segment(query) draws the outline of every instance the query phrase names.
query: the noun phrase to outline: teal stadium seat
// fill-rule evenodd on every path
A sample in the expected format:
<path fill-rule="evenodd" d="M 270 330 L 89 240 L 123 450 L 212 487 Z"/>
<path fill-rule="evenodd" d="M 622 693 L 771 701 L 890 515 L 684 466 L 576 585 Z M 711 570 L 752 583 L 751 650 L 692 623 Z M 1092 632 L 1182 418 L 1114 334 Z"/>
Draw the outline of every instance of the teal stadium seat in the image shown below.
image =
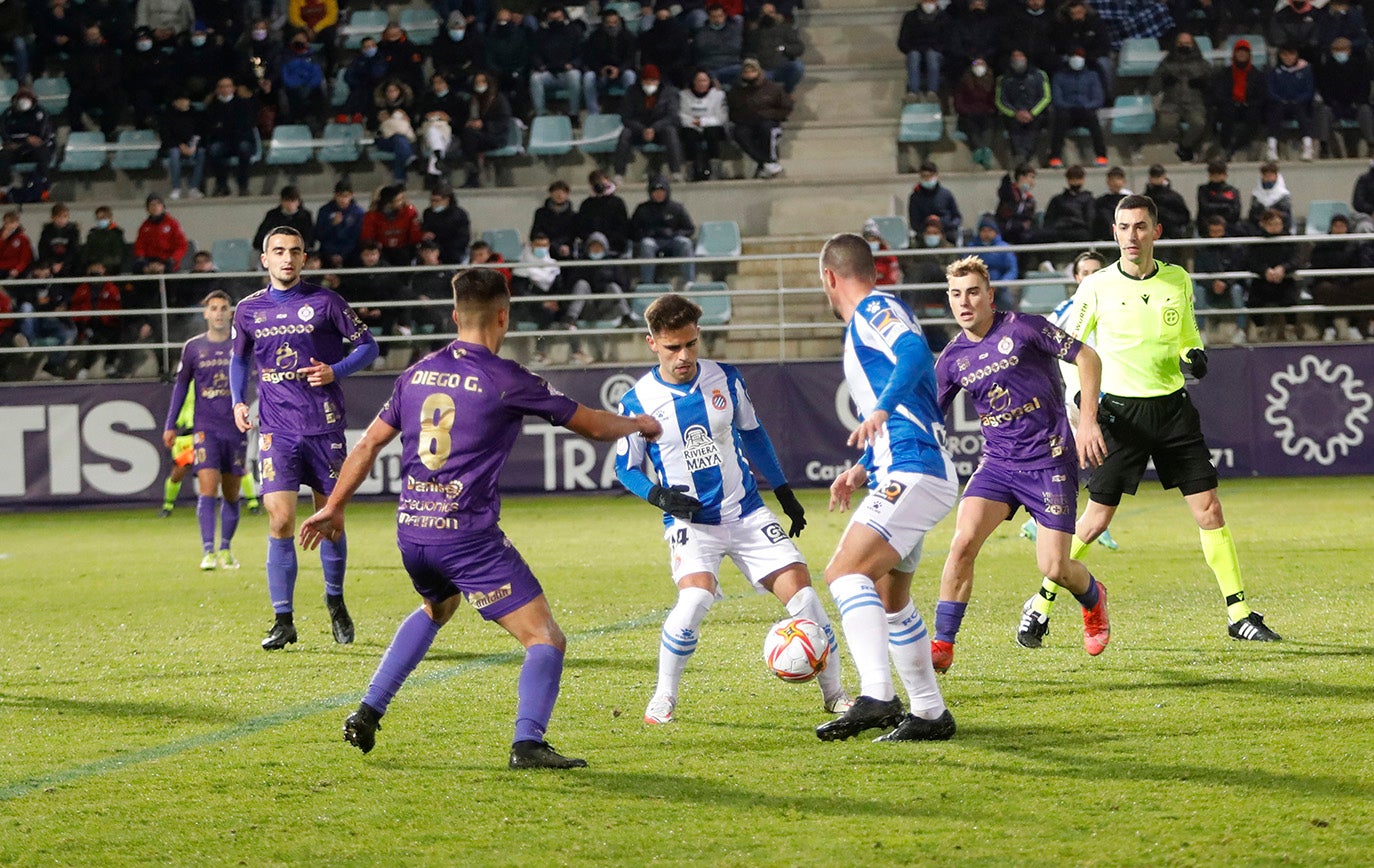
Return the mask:
<path fill-rule="evenodd" d="M 212 246 L 212 258 L 220 272 L 244 272 L 254 270 L 255 252 L 250 240 L 241 238 L 216 239 Z"/>
<path fill-rule="evenodd" d="M 605 4 L 602 8 L 612 8 L 616 10 L 623 20 L 626 30 L 631 33 L 638 32 L 638 23 L 641 16 L 641 5 L 637 2 L 624 2 L 624 0 L 618 0 L 618 2 L 612 2 Z"/>
<path fill-rule="evenodd" d="M 1305 220 L 1305 235 L 1328 235 L 1331 218 L 1339 213 L 1349 218 L 1354 213 L 1353 209 L 1343 201 L 1317 200 L 1310 203 Z"/>
<path fill-rule="evenodd" d="M 631 303 L 631 307 L 634 314 L 638 319 L 642 320 L 644 314 L 652 302 L 661 296 L 673 291 L 672 285 L 668 283 L 641 282 L 635 288 Z"/>
<path fill-rule="evenodd" d="M 570 153 L 572 149 L 572 127 L 570 119 L 564 115 L 541 115 L 533 118 L 530 130 L 530 139 L 527 151 L 532 156 L 558 156 Z"/>
<path fill-rule="evenodd" d="M 944 120 L 939 108 L 931 104 L 913 103 L 904 106 L 901 113 L 898 141 L 902 143 L 927 143 L 940 141 L 944 134 Z"/>
<path fill-rule="evenodd" d="M 1049 314 L 1067 297 L 1067 287 L 1061 282 L 1046 283 L 1030 284 L 1023 287 L 1019 308 L 1022 312 L 1040 314 Z"/>
<path fill-rule="evenodd" d="M 332 107 L 339 108 L 343 106 L 349 95 L 350 89 L 345 79 L 345 75 L 347 70 L 345 66 L 340 66 L 334 79 L 331 90 L 330 103 Z"/>
<path fill-rule="evenodd" d="M 705 221 L 699 227 L 695 251 L 697 256 L 719 257 L 740 255 L 742 246 L 738 222 L 731 220 Z"/>
<path fill-rule="evenodd" d="M 160 140 L 154 130 L 138 129 L 125 129 L 118 134 L 117 143 L 120 147 L 114 151 L 111 160 L 112 168 L 128 171 L 133 170 L 141 171 L 150 169 L 157 160 L 161 150 Z"/>
<path fill-rule="evenodd" d="M 358 50 L 364 37 L 370 37 L 379 39 L 382 32 L 389 22 L 389 16 L 387 10 L 359 9 L 351 12 L 348 17 L 348 21 L 341 29 L 343 33 L 343 48 Z"/>
<path fill-rule="evenodd" d="M 906 218 L 898 215 L 886 215 L 868 218 L 876 223 L 879 233 L 891 249 L 896 250 L 908 249 L 909 245 L 909 235 Z"/>
<path fill-rule="evenodd" d="M 699 305 L 703 311 L 699 324 L 705 326 L 729 325 L 732 315 L 732 308 L 728 284 L 721 282 L 695 282 L 687 285 L 684 294 Z"/>
<path fill-rule="evenodd" d="M 0 100 L 7 104 L 17 92 L 18 83 L 15 79 L 9 78 L 4 79 L 0 79 Z"/>
<path fill-rule="evenodd" d="M 70 97 L 70 86 L 65 78 L 49 77 L 39 77 L 34 80 L 33 89 L 40 105 L 52 115 L 56 116 L 65 111 Z"/>
<path fill-rule="evenodd" d="M 583 121 L 582 139 L 577 146 L 583 154 L 608 154 L 614 152 L 623 126 L 620 116 L 616 114 L 588 114 Z"/>
<path fill-rule="evenodd" d="M 58 169 L 63 172 L 92 172 L 104 168 L 108 157 L 107 144 L 103 134 L 99 132 L 73 132 L 68 137 Z"/>
<path fill-rule="evenodd" d="M 481 237 L 490 245 L 493 251 L 499 254 L 508 262 L 514 262 L 520 259 L 522 251 L 522 244 L 520 234 L 516 229 L 504 229 L 484 230 Z"/>
<path fill-rule="evenodd" d="M 410 6 L 402 9 L 399 16 L 398 23 L 405 30 L 409 40 L 417 45 L 424 46 L 430 45 L 437 37 L 441 23 L 439 16 L 430 8 L 426 7 L 422 8 Z"/>
<path fill-rule="evenodd" d="M 485 156 L 489 158 L 497 158 L 517 156 L 524 152 L 523 139 L 523 125 L 519 120 L 513 119 L 509 125 L 506 144 L 484 152 Z"/>
<path fill-rule="evenodd" d="M 275 126 L 268 144 L 266 159 L 267 165 L 301 165 L 311 160 L 314 152 L 313 135 L 309 127 L 303 124 L 286 124 Z"/>
<path fill-rule="evenodd" d="M 362 141 L 366 136 L 365 130 L 362 124 L 328 122 L 325 126 L 322 135 L 323 143 L 318 152 L 318 158 L 321 162 L 332 163 L 354 162 L 360 158 L 362 151 Z"/>
<path fill-rule="evenodd" d="M 1111 122 L 1111 134 L 1116 135 L 1147 135 L 1153 130 L 1155 122 L 1155 114 L 1149 95 L 1120 95 L 1114 101 Z"/>
<path fill-rule="evenodd" d="M 1123 40 L 1118 57 L 1116 70 L 1117 76 L 1122 78 L 1135 77 L 1147 77 L 1152 75 L 1166 53 L 1161 49 L 1157 40 L 1153 38 L 1129 38 Z"/>

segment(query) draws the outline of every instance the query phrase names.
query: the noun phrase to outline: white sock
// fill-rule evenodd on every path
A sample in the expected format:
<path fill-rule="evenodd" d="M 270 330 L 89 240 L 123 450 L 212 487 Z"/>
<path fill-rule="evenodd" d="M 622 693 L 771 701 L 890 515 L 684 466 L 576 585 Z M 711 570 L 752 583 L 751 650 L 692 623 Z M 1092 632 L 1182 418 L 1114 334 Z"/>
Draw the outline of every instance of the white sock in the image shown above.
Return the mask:
<path fill-rule="evenodd" d="M 939 717 L 946 707 L 939 689 L 932 663 L 930 634 L 913 603 L 909 602 L 900 612 L 887 614 L 889 629 L 889 651 L 894 665 L 907 691 L 911 712 L 920 718 L 933 719 Z"/>
<path fill-rule="evenodd" d="M 656 694 L 677 697 L 680 681 L 687 664 L 697 645 L 700 624 L 714 601 L 714 595 L 711 591 L 699 588 L 689 587 L 679 590 L 678 601 L 665 620 L 661 634 L 658 680 Z"/>
<path fill-rule="evenodd" d="M 860 677 L 860 694 L 882 701 L 890 701 L 895 695 L 888 654 L 888 628 L 884 610 L 871 579 L 861 574 L 848 574 L 830 583 L 830 591 L 840 611 L 842 627 Z"/>
<path fill-rule="evenodd" d="M 797 592 L 785 606 L 792 617 L 804 617 L 816 623 L 823 629 L 829 644 L 829 656 L 826 667 L 819 673 L 817 679 L 823 694 L 823 699 L 827 704 L 843 695 L 845 691 L 841 682 L 841 663 L 838 643 L 830 619 L 813 587 L 807 586 Z"/>

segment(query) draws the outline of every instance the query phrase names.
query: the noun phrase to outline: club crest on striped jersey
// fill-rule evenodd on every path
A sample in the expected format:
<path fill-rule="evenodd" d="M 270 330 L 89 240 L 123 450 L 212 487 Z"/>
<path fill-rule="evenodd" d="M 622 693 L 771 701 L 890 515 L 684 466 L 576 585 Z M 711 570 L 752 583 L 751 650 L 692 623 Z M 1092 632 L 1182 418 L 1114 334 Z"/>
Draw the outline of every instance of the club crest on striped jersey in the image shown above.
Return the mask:
<path fill-rule="evenodd" d="M 718 449 L 707 428 L 699 424 L 690 426 L 682 432 L 683 442 L 683 456 L 690 473 L 721 466 L 721 457 Z"/>
<path fill-rule="evenodd" d="M 711 399 L 711 406 L 718 411 L 722 411 L 726 409 L 727 405 L 727 401 L 725 397 L 719 389 L 713 389 Z"/>

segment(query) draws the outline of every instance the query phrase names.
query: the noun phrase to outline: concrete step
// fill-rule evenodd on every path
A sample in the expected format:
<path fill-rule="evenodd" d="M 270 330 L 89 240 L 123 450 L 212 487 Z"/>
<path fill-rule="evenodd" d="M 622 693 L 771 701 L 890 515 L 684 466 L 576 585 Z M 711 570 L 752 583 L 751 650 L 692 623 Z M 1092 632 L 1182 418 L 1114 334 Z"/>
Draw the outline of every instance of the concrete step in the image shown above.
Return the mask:
<path fill-rule="evenodd" d="M 866 75 L 849 79 L 808 76 L 797 89 L 797 104 L 792 116 L 796 120 L 823 120 L 833 123 L 841 121 L 867 121 L 890 118 L 895 121 L 899 118 L 905 89 L 905 77 L 886 73 L 879 75 Z"/>
<path fill-rule="evenodd" d="M 805 24 L 803 35 L 807 50 L 803 58 L 811 72 L 821 65 L 871 66 L 889 69 L 902 62 L 902 57 L 896 46 L 896 38 L 899 31 L 901 13 L 896 11 L 876 10 L 870 13 L 819 17 Z"/>

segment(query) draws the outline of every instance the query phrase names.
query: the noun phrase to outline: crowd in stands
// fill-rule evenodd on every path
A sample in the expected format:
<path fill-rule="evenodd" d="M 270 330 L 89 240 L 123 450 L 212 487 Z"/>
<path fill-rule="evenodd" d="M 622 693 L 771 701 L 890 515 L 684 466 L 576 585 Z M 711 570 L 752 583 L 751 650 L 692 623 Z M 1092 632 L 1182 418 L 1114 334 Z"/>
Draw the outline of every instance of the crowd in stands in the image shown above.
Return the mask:
<path fill-rule="evenodd" d="M 1262 145 L 1264 159 L 1278 160 L 1281 142 L 1293 138 L 1299 159 L 1313 160 L 1353 132 L 1374 151 L 1374 115 L 1371 111 L 1371 39 L 1362 7 L 1349 0 L 1287 0 L 1276 9 L 1255 0 L 1029 0 L 922 1 L 903 18 L 896 45 L 906 58 L 907 101 L 940 102 L 953 109 L 974 161 L 991 168 L 995 131 L 1005 134 L 1012 164 L 1044 158 L 1046 167 L 1061 167 L 1064 138 L 1071 128 L 1087 130 L 1097 165 L 1107 165 L 1106 143 L 1098 113 L 1127 88 L 1118 73 L 1117 51 L 1127 39 L 1153 39 L 1164 54 L 1141 85 L 1152 101 L 1158 134 L 1175 143 L 1178 160 L 1227 159 Z M 1204 54 L 1197 40 L 1205 37 L 1214 48 L 1211 56 Z M 1250 40 L 1258 35 L 1268 48 L 1257 54 Z"/>
<path fill-rule="evenodd" d="M 0 290 L 0 313 L 92 312 L 91 316 L 53 318 L 40 316 L 0 320 L 0 346 L 43 347 L 162 342 L 161 308 L 194 308 L 211 289 L 224 290 L 236 301 L 261 288 L 260 279 L 220 275 L 211 250 L 192 251 L 193 246 L 159 193 L 147 196 L 143 221 L 129 234 L 107 205 L 94 209 L 94 223 L 84 234 L 65 203 L 53 203 L 36 245 L 24 229 L 18 210 L 5 211 L 0 228 L 0 277 L 25 281 Z M 266 212 L 251 238 L 254 252 L 273 228 L 285 226 L 299 231 L 307 244 L 310 278 L 340 292 L 378 335 L 412 335 L 446 330 L 442 312 L 433 307 L 369 307 L 375 301 L 426 301 L 447 298 L 452 270 L 361 273 L 350 269 L 507 261 L 484 240 L 474 240 L 471 219 L 448 185 L 434 187 L 423 212 L 408 201 L 405 186 L 391 183 L 376 189 L 366 210 L 355 198 L 351 183 L 339 180 L 330 199 L 313 215 L 295 186 L 282 187 L 279 204 Z M 668 177 L 651 177 L 644 199 L 631 210 L 606 172 L 597 169 L 588 176 L 588 195 L 575 207 L 568 182 L 554 180 L 542 205 L 534 209 L 523 251 L 506 272 L 516 296 L 536 299 L 516 307 L 516 318 L 574 333 L 585 320 L 633 326 L 626 294 L 638 282 L 695 278 L 695 265 L 641 265 L 633 277 L 618 259 L 693 258 L 697 226 L 686 208 L 673 198 Z M 91 353 L 48 353 L 44 371 L 55 377 L 90 376 Z M 177 342 L 202 329 L 196 314 L 175 313 L 166 339 Z M 129 376 L 139 355 L 131 352 L 106 356 L 105 376 Z M 165 281 L 165 302 L 156 276 L 188 269 L 204 278 Z M 52 278 L 93 277 L 90 283 L 41 283 Z M 97 315 L 97 311 L 147 311 L 147 316 Z M 573 337 L 573 359 L 592 362 Z"/>
<path fill-rule="evenodd" d="M 228 195 L 231 171 L 243 196 L 254 151 L 278 124 L 306 124 L 318 138 L 328 121 L 361 124 L 391 159 L 394 181 L 405 184 L 408 171 L 421 171 L 433 185 L 463 167 L 465 186 L 478 186 L 485 153 L 505 145 L 511 124 L 552 112 L 555 100 L 578 128 L 585 113 L 618 112 L 624 123 L 614 159 L 620 174 L 633 152 L 648 145 L 666 148 L 673 180 L 680 180 L 684 156 L 691 160 L 693 181 L 719 175 L 720 148 L 727 132 L 757 165 L 756 178 L 779 175 L 778 138 L 805 70 L 792 1 L 724 0 L 647 3 L 631 23 L 607 3 L 597 13 L 579 5 L 436 1 L 438 33 L 415 41 L 395 19 L 348 50 L 339 0 L 81 0 L 12 0 L 0 4 L 0 37 L 9 50 L 11 73 L 21 86 L 0 118 L 0 180 L 13 202 L 40 199 L 55 155 L 56 126 L 82 131 L 94 124 L 112 141 L 121 125 L 157 130 L 175 182 L 173 196 Z M 31 85 L 44 74 L 66 78 L 71 94 L 59 117 L 52 117 Z M 37 164 L 18 184 L 11 176 L 14 163 Z M 16 186 L 31 184 L 39 191 L 30 198 Z M 215 183 L 205 190 L 207 170 Z"/>

